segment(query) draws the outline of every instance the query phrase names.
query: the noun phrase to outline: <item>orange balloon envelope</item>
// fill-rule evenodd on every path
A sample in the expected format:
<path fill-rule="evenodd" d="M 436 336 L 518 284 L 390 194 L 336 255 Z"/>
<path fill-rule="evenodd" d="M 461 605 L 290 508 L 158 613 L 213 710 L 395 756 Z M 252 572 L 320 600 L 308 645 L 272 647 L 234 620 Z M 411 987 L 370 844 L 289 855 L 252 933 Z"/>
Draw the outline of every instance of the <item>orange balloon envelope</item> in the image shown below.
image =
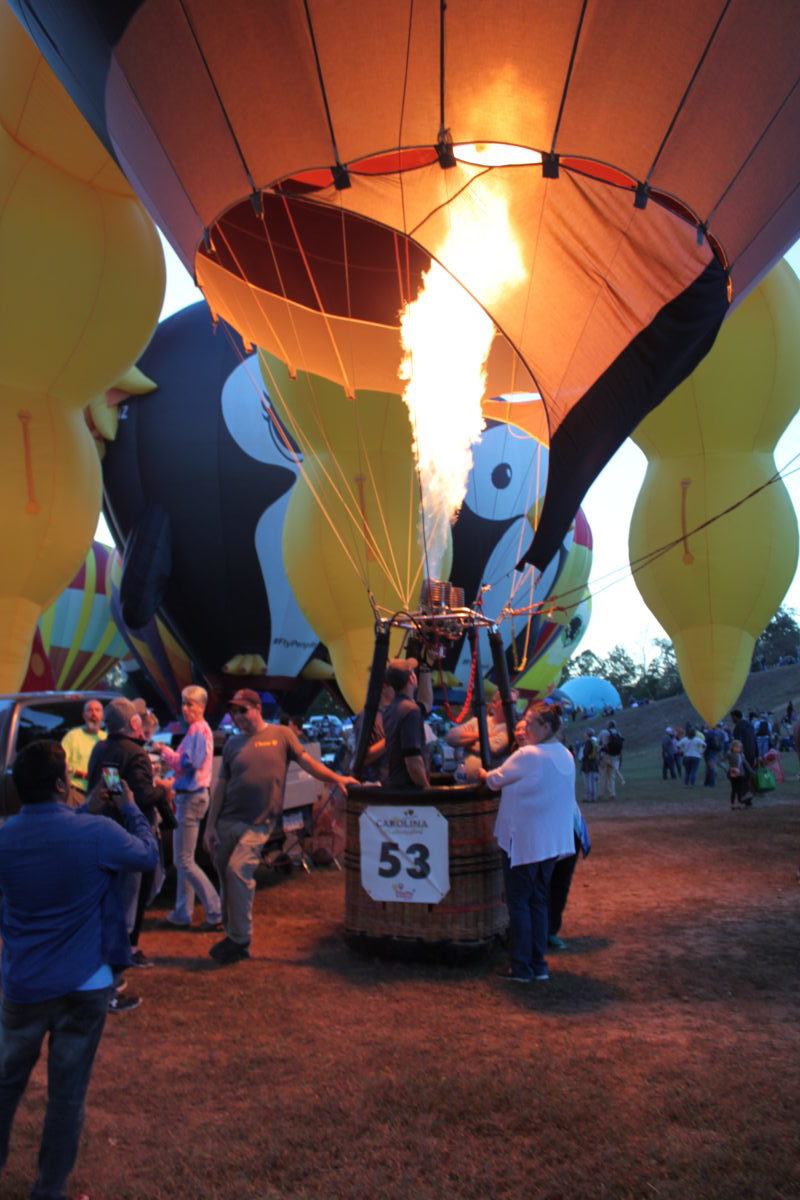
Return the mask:
<path fill-rule="evenodd" d="M 426 259 L 437 258 L 481 303 L 518 354 L 505 355 L 506 378 L 489 392 L 540 391 L 551 436 L 550 483 L 532 554 L 538 567 L 551 561 L 587 487 L 625 437 L 691 370 L 710 347 L 728 305 L 728 285 L 739 296 L 795 241 L 800 231 L 800 161 L 794 152 L 800 124 L 796 13 L 790 4 L 766 8 L 761 0 L 680 0 L 659 6 L 619 0 L 588 7 L 580 0 L 535 5 L 526 0 L 463 0 L 451 5 L 325 0 L 310 5 L 254 0 L 176 6 L 168 0 L 116 5 L 110 21 L 105 0 L 87 0 L 79 6 L 10 0 L 205 292 L 213 310 L 290 369 L 331 379 L 348 393 L 392 390 L 398 308 L 413 294 Z M 503 269 L 499 231 L 513 247 L 518 270 Z M 460 238 L 471 250 L 462 260 L 453 248 Z"/>

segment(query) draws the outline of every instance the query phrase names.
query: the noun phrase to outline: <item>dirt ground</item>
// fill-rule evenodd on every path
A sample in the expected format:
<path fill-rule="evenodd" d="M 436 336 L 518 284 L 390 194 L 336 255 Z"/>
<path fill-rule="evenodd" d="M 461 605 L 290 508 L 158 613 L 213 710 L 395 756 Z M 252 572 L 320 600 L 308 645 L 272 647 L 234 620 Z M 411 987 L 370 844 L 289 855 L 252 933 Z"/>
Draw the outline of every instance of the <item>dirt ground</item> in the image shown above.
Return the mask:
<path fill-rule="evenodd" d="M 346 1197 L 356 1200 L 437 1200 L 441 1197 L 633 1198 L 670 1200 L 800 1198 L 800 992 L 798 988 L 800 813 L 797 784 L 758 802 L 752 811 L 729 812 L 726 789 L 688 791 L 660 784 L 644 799 L 630 782 L 622 799 L 587 809 L 594 845 L 590 857 L 578 866 L 563 931 L 569 949 L 551 957 L 551 982 L 523 987 L 496 979 L 502 949 L 464 968 L 401 964 L 358 957 L 342 944 L 344 876 L 333 868 L 266 878 L 256 896 L 255 958 L 221 969 L 207 957 L 212 935 L 161 929 L 153 912 L 141 943 L 156 962 L 154 969 L 130 971 L 130 988 L 144 997 L 139 1010 L 109 1019 L 90 1090 L 85 1136 L 71 1188 L 99 1200 L 251 1200 Z M 31 1183 L 43 1108 L 44 1074 L 40 1064 L 20 1110 L 0 1197 L 22 1197 Z"/>

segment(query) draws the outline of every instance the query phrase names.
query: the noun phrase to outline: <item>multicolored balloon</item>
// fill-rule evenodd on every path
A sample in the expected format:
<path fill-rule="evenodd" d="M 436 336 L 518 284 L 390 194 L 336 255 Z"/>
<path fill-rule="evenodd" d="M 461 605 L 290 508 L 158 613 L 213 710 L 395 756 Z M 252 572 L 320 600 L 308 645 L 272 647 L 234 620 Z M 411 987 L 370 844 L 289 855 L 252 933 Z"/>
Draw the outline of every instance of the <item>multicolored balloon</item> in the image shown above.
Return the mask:
<path fill-rule="evenodd" d="M 95 540 L 79 572 L 57 599 L 41 616 L 39 626 L 43 647 L 51 665 L 57 690 L 94 689 L 109 669 L 127 655 L 127 646 L 113 619 L 111 609 L 111 572 L 115 552 Z"/>
<path fill-rule="evenodd" d="M 181 712 L 181 695 L 183 688 L 194 682 L 191 662 L 180 645 L 161 620 L 156 616 L 151 618 L 143 628 L 133 631 L 127 626 L 122 615 L 119 588 L 122 571 L 122 560 L 116 551 L 113 556 L 109 577 L 111 613 L 128 649 L 168 709 L 177 717 Z"/>

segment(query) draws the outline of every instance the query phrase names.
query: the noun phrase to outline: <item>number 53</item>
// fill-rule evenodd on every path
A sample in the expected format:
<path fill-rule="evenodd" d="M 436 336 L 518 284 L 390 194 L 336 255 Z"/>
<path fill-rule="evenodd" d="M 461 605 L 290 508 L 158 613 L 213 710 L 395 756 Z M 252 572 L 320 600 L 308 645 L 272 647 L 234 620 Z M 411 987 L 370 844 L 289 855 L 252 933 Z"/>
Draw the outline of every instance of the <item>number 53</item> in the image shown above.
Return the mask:
<path fill-rule="evenodd" d="M 413 879 L 424 879 L 429 875 L 430 871 L 429 857 L 430 853 L 429 848 L 424 843 L 415 843 L 406 848 L 405 855 L 413 860 L 413 866 L 406 867 L 406 874 Z M 398 875 L 402 868 L 399 845 L 392 842 L 383 842 L 381 847 L 380 862 L 377 874 L 384 878 L 391 878 Z"/>

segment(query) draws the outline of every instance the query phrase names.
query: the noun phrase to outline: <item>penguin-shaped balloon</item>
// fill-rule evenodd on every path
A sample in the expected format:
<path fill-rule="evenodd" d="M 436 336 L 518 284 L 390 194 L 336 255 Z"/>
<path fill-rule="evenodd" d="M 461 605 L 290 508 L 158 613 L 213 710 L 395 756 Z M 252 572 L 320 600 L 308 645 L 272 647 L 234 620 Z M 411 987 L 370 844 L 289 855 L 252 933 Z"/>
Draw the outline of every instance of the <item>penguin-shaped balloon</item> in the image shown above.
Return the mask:
<path fill-rule="evenodd" d="M 297 474 L 296 462 L 277 448 L 264 417 L 262 387 L 240 337 L 221 321 L 216 326 L 202 301 L 170 317 L 161 324 L 138 366 L 158 387 L 151 394 L 131 400 L 123 409 L 117 438 L 108 444 L 104 464 L 105 508 L 120 545 L 128 541 L 155 506 L 167 515 L 169 559 L 159 610 L 203 675 L 221 692 L 234 685 L 225 668 L 247 674 L 254 684 L 275 689 L 291 686 L 319 642 L 287 596 L 284 568 L 278 548 L 286 501 Z"/>

